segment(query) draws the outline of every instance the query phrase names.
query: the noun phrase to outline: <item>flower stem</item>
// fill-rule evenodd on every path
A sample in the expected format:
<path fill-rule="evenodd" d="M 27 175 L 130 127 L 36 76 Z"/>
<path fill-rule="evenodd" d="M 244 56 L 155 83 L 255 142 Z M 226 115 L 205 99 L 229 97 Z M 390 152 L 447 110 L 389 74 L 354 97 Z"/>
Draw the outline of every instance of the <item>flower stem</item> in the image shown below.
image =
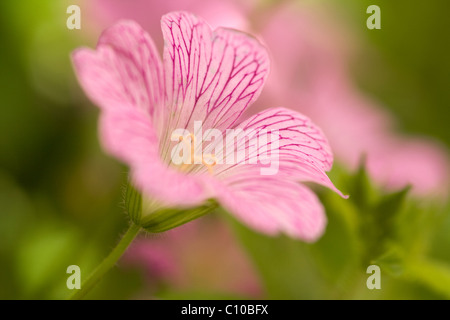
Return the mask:
<path fill-rule="evenodd" d="M 115 248 L 113 250 L 94 271 L 81 286 L 80 290 L 76 290 L 74 294 L 68 299 L 73 300 L 79 300 L 83 298 L 86 294 L 90 292 L 97 283 L 116 263 L 126 250 L 128 247 L 138 234 L 141 229 L 141 227 L 131 222 L 131 225 Z"/>

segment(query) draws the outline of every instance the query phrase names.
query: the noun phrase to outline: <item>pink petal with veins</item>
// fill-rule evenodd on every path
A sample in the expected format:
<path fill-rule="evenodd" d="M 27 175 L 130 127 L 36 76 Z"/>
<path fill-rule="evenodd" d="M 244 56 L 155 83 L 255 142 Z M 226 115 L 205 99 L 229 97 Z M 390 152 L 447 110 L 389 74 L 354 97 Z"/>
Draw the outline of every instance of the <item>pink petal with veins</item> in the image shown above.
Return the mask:
<path fill-rule="evenodd" d="M 74 65 L 80 84 L 93 102 L 104 109 L 121 108 L 127 108 L 131 107 L 144 110 L 152 115 L 155 109 L 160 109 L 164 93 L 162 84 L 163 73 L 161 60 L 149 35 L 141 29 L 139 25 L 131 21 L 122 21 L 105 30 L 99 40 L 96 51 L 89 49 L 78 49 L 72 55 Z"/>
<path fill-rule="evenodd" d="M 316 240 L 323 234 L 326 223 L 326 219 L 323 208 L 316 195 L 306 187 L 293 181 L 279 179 L 272 177 L 257 175 L 252 175 L 246 174 L 234 175 L 223 181 L 227 185 L 218 190 L 217 197 L 221 204 L 241 221 L 250 227 L 261 232 L 274 235 L 280 233 L 284 233 L 291 237 L 311 242 Z"/>
<path fill-rule="evenodd" d="M 261 112 L 251 117 L 235 127 L 252 134 L 250 139 L 245 139 L 245 136 L 237 140 L 233 146 L 226 146 L 226 150 L 231 150 L 236 153 L 240 150 L 245 150 L 245 157 L 235 165 L 217 165 L 215 169 L 218 177 L 243 174 L 247 171 L 251 171 L 255 175 L 261 175 L 261 159 L 270 164 L 276 162 L 279 168 L 277 175 L 280 178 L 306 182 L 314 182 L 328 187 L 343 196 L 341 192 L 332 184 L 325 172 L 331 169 L 333 161 L 333 156 L 327 140 L 321 129 L 311 122 L 309 118 L 294 111 L 283 108 L 272 108 Z M 219 154 L 218 157 L 227 157 Z M 272 146 L 276 145 L 276 151 Z"/>
<path fill-rule="evenodd" d="M 225 129 L 231 127 L 248 107 L 259 95 L 269 71 L 269 60 L 266 49 L 255 39 L 243 33 L 234 30 L 221 28 L 217 29 L 213 32 L 205 21 L 193 15 L 183 12 L 175 12 L 163 16 L 161 23 L 165 41 L 164 58 L 164 64 L 166 75 L 166 89 L 168 100 L 169 128 L 188 128 L 192 133 L 193 121 L 203 120 L 203 127 L 210 128 Z"/>
<path fill-rule="evenodd" d="M 100 120 L 101 143 L 106 151 L 122 160 L 130 166 L 133 181 L 136 185 L 145 195 L 158 200 L 168 205 L 177 206 L 197 206 L 207 199 L 213 196 L 209 187 L 211 178 L 208 174 L 189 175 L 181 172 L 163 163 L 159 154 L 158 145 L 159 141 L 153 128 L 149 116 L 139 110 L 133 109 L 109 111 L 102 113 Z"/>
<path fill-rule="evenodd" d="M 280 161 L 289 160 L 294 160 L 315 166 L 325 171 L 331 170 L 333 159 L 332 152 L 327 140 L 321 129 L 314 124 L 310 119 L 303 115 L 292 110 L 280 107 L 268 109 L 257 114 L 246 120 L 236 127 L 241 129 L 255 131 L 254 139 L 258 139 L 260 133 L 268 131 L 276 132 L 280 135 L 276 137 L 278 141 Z M 260 154 L 256 154 L 253 156 L 260 156 Z"/>

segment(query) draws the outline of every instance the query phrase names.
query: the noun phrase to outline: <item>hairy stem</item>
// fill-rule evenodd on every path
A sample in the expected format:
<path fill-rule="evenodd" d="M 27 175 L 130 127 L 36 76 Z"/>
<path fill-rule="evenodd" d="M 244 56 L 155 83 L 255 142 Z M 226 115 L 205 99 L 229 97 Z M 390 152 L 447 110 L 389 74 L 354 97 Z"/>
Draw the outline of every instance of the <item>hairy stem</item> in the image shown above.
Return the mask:
<path fill-rule="evenodd" d="M 112 251 L 94 271 L 82 284 L 80 289 L 75 291 L 75 293 L 68 299 L 73 300 L 78 300 L 83 298 L 86 294 L 90 292 L 93 288 L 101 279 L 116 263 L 126 250 L 131 243 L 139 233 L 141 229 L 141 227 L 131 222 L 131 225 L 115 248 Z"/>

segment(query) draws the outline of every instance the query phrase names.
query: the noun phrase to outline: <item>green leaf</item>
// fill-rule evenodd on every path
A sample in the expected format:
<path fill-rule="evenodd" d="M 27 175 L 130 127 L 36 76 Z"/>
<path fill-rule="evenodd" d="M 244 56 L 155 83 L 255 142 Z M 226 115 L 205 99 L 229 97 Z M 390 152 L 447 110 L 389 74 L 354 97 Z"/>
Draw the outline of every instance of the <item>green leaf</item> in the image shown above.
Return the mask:
<path fill-rule="evenodd" d="M 376 191 L 374 187 L 371 182 L 364 164 L 365 160 L 363 159 L 360 166 L 355 174 L 349 177 L 348 181 L 349 185 L 350 198 L 352 202 L 364 212 L 370 207 L 375 200 L 376 196 Z"/>
<path fill-rule="evenodd" d="M 445 264 L 440 263 L 435 261 L 427 260 L 417 260 L 412 263 L 409 263 L 405 271 L 405 276 L 412 280 L 419 282 L 450 299 L 450 266 Z"/>
<path fill-rule="evenodd" d="M 337 286 L 343 294 L 354 281 L 354 275 L 355 271 L 359 266 L 359 259 L 361 248 L 359 240 L 357 236 L 357 212 L 351 201 L 342 198 L 332 192 L 327 191 L 319 195 L 325 209 L 328 221 L 324 235 L 315 243 L 311 245 L 311 249 L 318 267 L 332 284 Z"/>
<path fill-rule="evenodd" d="M 405 201 L 405 199 L 411 188 L 409 185 L 402 190 L 384 195 L 381 198 L 375 205 L 373 210 L 379 222 L 386 225 L 392 222 L 392 220 L 396 215 L 396 214 L 400 212 Z"/>
<path fill-rule="evenodd" d="M 257 269 L 267 292 L 269 299 L 333 299 L 341 296 L 346 293 L 347 288 L 352 281 L 352 271 L 355 265 L 355 246 L 341 217 L 333 215 L 333 224 L 328 226 L 329 230 L 325 234 L 317 243 L 309 244 L 296 239 L 292 239 L 283 235 L 272 237 L 251 230 L 237 221 L 230 215 L 226 214 L 231 225 L 241 243 Z"/>
<path fill-rule="evenodd" d="M 399 277 L 404 273 L 405 265 L 404 267 L 405 259 L 405 254 L 402 249 L 398 247 L 392 246 L 391 249 L 370 263 L 377 265 L 385 272 L 394 277 Z"/>
<path fill-rule="evenodd" d="M 36 225 L 33 231 L 29 233 L 22 242 L 16 258 L 16 271 L 23 290 L 24 298 L 47 295 L 47 290 L 58 280 L 65 284 L 66 271 L 67 267 L 72 264 L 74 254 L 79 246 L 81 239 L 80 235 L 75 229 L 47 221 L 44 221 Z"/>

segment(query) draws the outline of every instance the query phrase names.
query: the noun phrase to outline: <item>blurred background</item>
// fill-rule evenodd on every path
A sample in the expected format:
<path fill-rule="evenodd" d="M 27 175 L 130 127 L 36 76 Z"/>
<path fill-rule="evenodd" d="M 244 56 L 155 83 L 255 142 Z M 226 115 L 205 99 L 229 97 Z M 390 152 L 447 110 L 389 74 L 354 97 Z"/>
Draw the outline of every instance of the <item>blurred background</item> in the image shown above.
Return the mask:
<path fill-rule="evenodd" d="M 66 282 L 68 265 L 80 265 L 83 280 L 115 245 L 128 223 L 123 207 L 123 190 L 127 177 L 127 168 L 102 152 L 98 142 L 97 126 L 98 110 L 87 99 L 77 83 L 70 61 L 70 52 L 80 46 L 94 47 L 102 30 L 121 18 L 134 18 L 150 33 L 162 52 L 162 37 L 159 27 L 160 15 L 173 10 L 190 10 L 213 24 L 242 29 L 256 36 L 266 45 L 272 56 L 272 73 L 261 97 L 250 112 L 281 105 L 303 112 L 321 126 L 329 139 L 336 157 L 331 176 L 337 187 L 351 196 L 347 201 L 321 188 L 315 188 L 326 209 L 328 225 L 324 236 L 314 244 L 308 244 L 282 236 L 268 237 L 247 229 L 221 210 L 165 234 L 145 235 L 136 240 L 118 264 L 87 297 L 94 299 L 218 299 L 222 298 L 301 299 L 450 299 L 450 215 L 448 170 L 450 83 L 448 0 L 434 0 L 415 4 L 405 1 L 328 0 L 320 1 L 277 1 L 273 0 L 189 1 L 102 0 L 76 1 L 25 0 L 0 2 L 0 30 L 3 49 L 0 53 L 0 299 L 63 299 L 70 295 Z M 381 267 L 381 289 L 369 290 L 366 285 L 368 266 L 373 264 Z M 75 4 L 81 8 L 81 29 L 67 29 L 67 7 Z M 365 10 L 375 3 L 381 10 L 381 29 L 368 29 L 365 22 L 372 15 Z"/>

